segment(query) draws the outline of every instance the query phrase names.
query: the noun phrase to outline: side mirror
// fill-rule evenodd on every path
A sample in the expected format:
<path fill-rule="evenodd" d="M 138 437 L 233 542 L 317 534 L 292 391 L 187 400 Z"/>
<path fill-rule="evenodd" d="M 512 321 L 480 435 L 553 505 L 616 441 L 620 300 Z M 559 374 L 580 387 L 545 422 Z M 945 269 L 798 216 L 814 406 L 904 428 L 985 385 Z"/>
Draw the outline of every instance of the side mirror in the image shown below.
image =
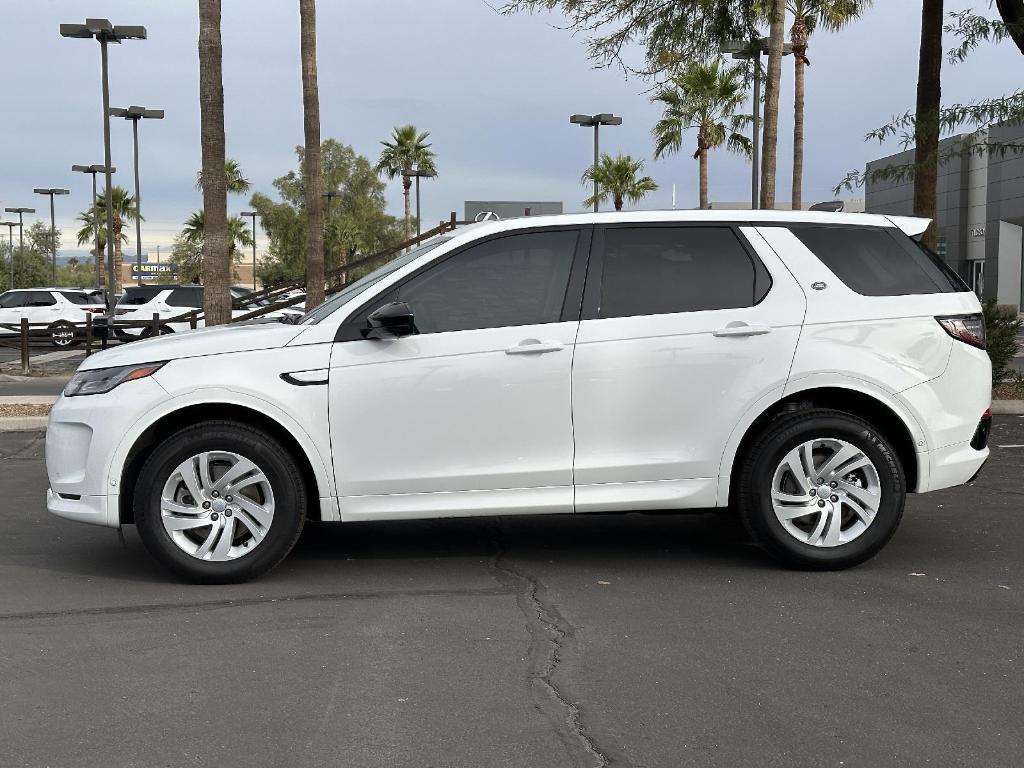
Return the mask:
<path fill-rule="evenodd" d="M 364 332 L 364 338 L 377 338 L 400 337 L 419 333 L 414 321 L 414 314 L 412 309 L 406 302 L 393 302 L 380 307 L 371 313 L 367 319 L 368 327 Z"/>

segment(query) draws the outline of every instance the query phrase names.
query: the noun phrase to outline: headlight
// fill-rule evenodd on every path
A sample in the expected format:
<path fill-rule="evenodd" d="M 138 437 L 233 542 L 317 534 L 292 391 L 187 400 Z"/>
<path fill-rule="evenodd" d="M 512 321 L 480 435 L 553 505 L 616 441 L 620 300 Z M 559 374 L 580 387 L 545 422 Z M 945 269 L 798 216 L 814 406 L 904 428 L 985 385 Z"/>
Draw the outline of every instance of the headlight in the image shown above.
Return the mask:
<path fill-rule="evenodd" d="M 64 395 L 68 397 L 101 394 L 109 392 L 122 383 L 150 376 L 160 369 L 165 362 L 141 364 L 80 371 L 75 374 L 64 389 Z"/>

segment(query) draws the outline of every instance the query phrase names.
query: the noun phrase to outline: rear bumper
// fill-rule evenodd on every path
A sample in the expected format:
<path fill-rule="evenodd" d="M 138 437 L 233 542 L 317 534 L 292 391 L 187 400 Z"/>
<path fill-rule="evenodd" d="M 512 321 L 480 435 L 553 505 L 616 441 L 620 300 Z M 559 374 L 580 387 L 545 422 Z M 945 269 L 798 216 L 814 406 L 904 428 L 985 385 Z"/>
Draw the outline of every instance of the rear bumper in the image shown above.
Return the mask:
<path fill-rule="evenodd" d="M 975 477 L 991 453 L 987 447 L 980 450 L 974 448 L 969 441 L 930 451 L 926 454 L 919 454 L 920 458 L 927 460 L 928 476 L 919 479 L 918 492 L 934 491 L 967 483 Z"/>

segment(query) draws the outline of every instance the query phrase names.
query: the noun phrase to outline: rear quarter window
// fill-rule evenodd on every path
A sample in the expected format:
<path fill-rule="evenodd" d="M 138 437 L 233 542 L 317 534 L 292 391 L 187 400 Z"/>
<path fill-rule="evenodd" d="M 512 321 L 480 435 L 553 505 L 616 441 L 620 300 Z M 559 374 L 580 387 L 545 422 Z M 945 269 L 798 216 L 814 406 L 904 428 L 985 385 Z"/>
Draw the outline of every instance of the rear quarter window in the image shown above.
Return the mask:
<path fill-rule="evenodd" d="M 940 260 L 897 229 L 826 225 L 795 225 L 790 228 L 794 235 L 813 253 L 850 289 L 864 296 L 891 296 L 969 291 L 963 282 Z"/>

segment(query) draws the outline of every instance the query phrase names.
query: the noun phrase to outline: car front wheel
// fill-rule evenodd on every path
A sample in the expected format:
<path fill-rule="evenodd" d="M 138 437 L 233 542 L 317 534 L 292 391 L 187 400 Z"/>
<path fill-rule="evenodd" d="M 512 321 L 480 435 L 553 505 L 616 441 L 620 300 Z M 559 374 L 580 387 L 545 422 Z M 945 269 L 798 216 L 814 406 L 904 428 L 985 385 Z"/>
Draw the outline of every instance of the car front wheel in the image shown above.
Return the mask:
<path fill-rule="evenodd" d="M 154 557 L 178 575 L 197 583 L 233 583 L 254 579 L 277 565 L 290 551 L 301 533 L 306 511 L 306 496 L 301 473 L 287 449 L 266 432 L 233 422 L 205 422 L 186 428 L 161 443 L 147 460 L 139 476 L 135 494 L 135 519 L 142 541 Z"/>
<path fill-rule="evenodd" d="M 905 500 L 904 472 L 889 441 L 871 424 L 847 413 L 821 409 L 810 409 L 777 419 L 754 442 L 744 458 L 740 470 L 738 497 L 740 515 L 752 536 L 770 555 L 788 566 L 809 569 L 840 569 L 856 565 L 875 555 L 893 535 L 902 516 Z"/>

